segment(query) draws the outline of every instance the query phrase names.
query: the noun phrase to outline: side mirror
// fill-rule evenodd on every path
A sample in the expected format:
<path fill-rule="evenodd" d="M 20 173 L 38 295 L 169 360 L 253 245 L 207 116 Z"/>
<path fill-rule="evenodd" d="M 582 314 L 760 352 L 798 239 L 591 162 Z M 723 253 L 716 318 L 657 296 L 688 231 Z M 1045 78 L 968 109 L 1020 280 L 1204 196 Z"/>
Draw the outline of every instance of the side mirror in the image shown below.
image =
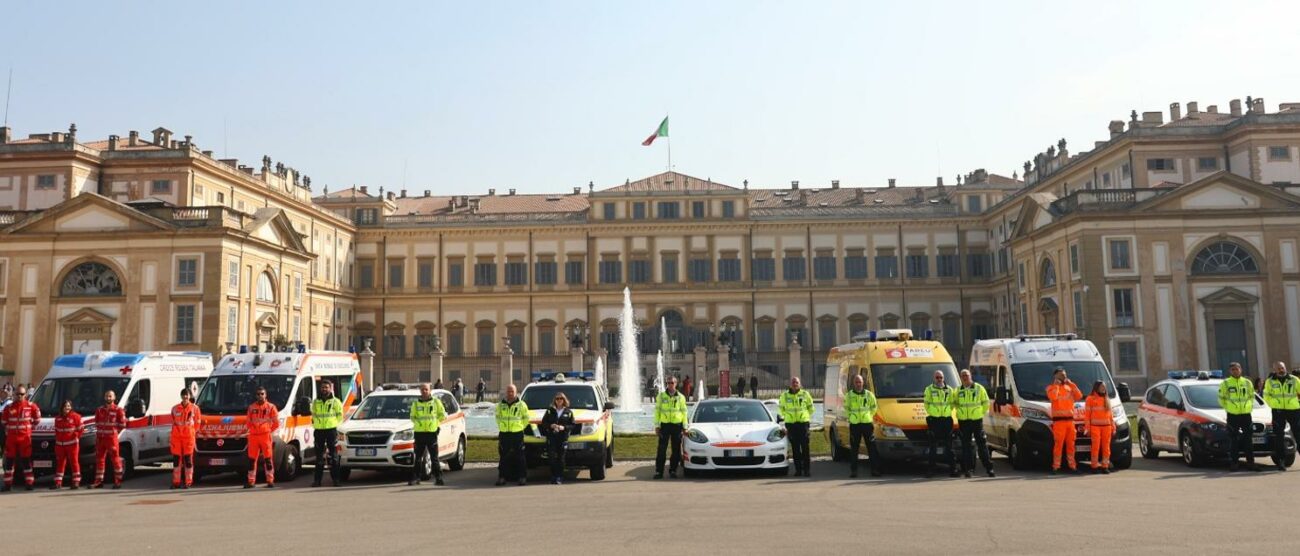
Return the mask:
<path fill-rule="evenodd" d="M 1130 388 L 1128 384 L 1122 382 L 1117 385 L 1120 401 L 1126 403 L 1130 402 L 1132 397 Z"/>
<path fill-rule="evenodd" d="M 784 420 L 783 416 L 778 415 L 776 418 L 776 422 L 778 423 L 782 423 L 785 421 Z"/>
<path fill-rule="evenodd" d="M 292 413 L 295 416 L 305 416 L 310 415 L 310 400 L 304 396 L 298 400 L 294 405 Z"/>
<path fill-rule="evenodd" d="M 1165 404 L 1168 409 L 1181 410 L 1182 408 L 1182 404 L 1174 401 L 1170 401 Z"/>
<path fill-rule="evenodd" d="M 1011 394 L 1008 388 L 1003 386 L 996 389 L 995 398 L 995 403 L 1002 405 L 1008 405 L 1012 403 Z"/>
<path fill-rule="evenodd" d="M 604 405 L 604 410 L 606 411 L 610 411 L 616 408 L 616 405 L 612 402 L 606 402 Z"/>
<path fill-rule="evenodd" d="M 125 409 L 125 412 L 128 418 L 141 418 L 145 416 L 146 412 L 146 407 L 142 399 L 138 398 L 134 398 L 129 401 Z"/>

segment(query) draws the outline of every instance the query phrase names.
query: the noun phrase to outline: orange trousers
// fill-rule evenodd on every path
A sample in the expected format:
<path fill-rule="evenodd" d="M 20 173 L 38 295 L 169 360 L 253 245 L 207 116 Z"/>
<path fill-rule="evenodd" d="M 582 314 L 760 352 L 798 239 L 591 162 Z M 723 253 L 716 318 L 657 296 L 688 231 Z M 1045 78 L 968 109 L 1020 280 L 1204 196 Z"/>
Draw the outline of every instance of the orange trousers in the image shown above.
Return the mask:
<path fill-rule="evenodd" d="M 1107 469 L 1111 468 L 1111 440 L 1115 430 L 1114 426 L 1089 427 L 1089 434 L 1091 441 L 1091 457 L 1090 464 L 1092 469 L 1097 469 L 1102 468 Z"/>
<path fill-rule="evenodd" d="M 1067 456 L 1067 465 L 1072 470 L 1076 469 L 1075 450 L 1076 433 L 1074 420 L 1070 419 L 1053 420 L 1052 424 L 1053 442 L 1052 470 L 1061 469 L 1063 448 Z"/>

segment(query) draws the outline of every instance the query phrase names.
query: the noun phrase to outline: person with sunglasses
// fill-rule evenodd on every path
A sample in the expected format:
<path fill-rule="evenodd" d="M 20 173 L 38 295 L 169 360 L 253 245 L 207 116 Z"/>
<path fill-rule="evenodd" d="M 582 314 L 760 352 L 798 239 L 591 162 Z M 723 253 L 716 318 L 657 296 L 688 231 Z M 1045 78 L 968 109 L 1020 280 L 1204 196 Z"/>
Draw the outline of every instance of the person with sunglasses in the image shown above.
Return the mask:
<path fill-rule="evenodd" d="M 547 452 L 550 465 L 552 484 L 558 485 L 562 484 L 565 467 L 565 457 L 567 450 L 569 437 L 575 425 L 573 415 L 568 398 L 564 393 L 560 392 L 554 398 L 552 406 L 546 410 L 541 423 L 541 430 L 547 441 Z"/>

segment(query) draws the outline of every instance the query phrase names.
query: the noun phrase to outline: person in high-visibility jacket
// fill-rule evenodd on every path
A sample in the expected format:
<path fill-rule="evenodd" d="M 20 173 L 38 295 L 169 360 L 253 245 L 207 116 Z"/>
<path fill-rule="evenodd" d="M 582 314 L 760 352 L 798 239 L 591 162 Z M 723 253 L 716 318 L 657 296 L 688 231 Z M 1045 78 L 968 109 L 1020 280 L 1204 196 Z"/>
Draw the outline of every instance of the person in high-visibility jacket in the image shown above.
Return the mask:
<path fill-rule="evenodd" d="M 923 399 L 927 417 L 928 455 L 927 478 L 933 477 L 936 465 L 937 449 L 942 448 L 944 457 L 949 469 L 949 477 L 955 477 L 959 475 L 956 467 L 952 441 L 954 408 L 956 400 L 956 392 L 946 384 L 943 372 L 936 370 L 933 376 L 934 383 L 925 387 Z"/>
<path fill-rule="evenodd" d="M 255 391 L 255 401 L 249 407 L 246 414 L 248 467 L 247 478 L 244 488 L 254 488 L 256 480 L 257 469 L 260 459 L 264 464 L 264 471 L 266 482 L 266 488 L 273 488 L 275 479 L 273 443 L 273 434 L 279 427 L 279 416 L 277 407 L 268 401 L 266 389 L 259 386 Z"/>
<path fill-rule="evenodd" d="M 506 386 L 505 394 L 496 406 L 496 421 L 498 428 L 498 446 L 499 458 L 497 487 L 503 485 L 509 480 L 515 480 L 519 486 L 525 485 L 527 471 L 524 447 L 524 431 L 528 428 L 530 420 L 529 408 L 523 400 L 519 398 L 517 388 L 513 383 Z"/>
<path fill-rule="evenodd" d="M 97 489 L 102 488 L 107 464 L 111 463 L 114 469 L 112 489 L 120 489 L 124 474 L 124 462 L 120 455 L 119 437 L 122 431 L 126 430 L 127 418 L 124 409 L 116 403 L 116 393 L 112 390 L 106 390 L 104 394 L 104 404 L 96 409 L 95 422 L 96 432 L 95 477 L 91 487 Z"/>
<path fill-rule="evenodd" d="M 988 477 L 995 476 L 989 451 L 987 447 L 983 424 L 983 419 L 990 409 L 990 399 L 984 386 L 973 381 L 971 373 L 968 369 L 961 369 L 959 376 L 961 384 L 956 393 L 956 410 L 958 422 L 958 431 L 962 452 L 961 466 L 964 476 L 970 478 L 974 468 L 976 451 Z"/>
<path fill-rule="evenodd" d="M 64 400 L 60 408 L 60 413 L 54 420 L 55 434 L 55 475 L 52 490 L 60 490 L 68 467 L 71 467 L 72 476 L 71 489 L 77 490 L 81 481 L 81 475 L 79 457 L 79 446 L 81 437 L 84 431 L 81 415 L 74 411 L 71 400 Z"/>
<path fill-rule="evenodd" d="M 192 392 L 187 388 L 180 390 L 181 402 L 171 409 L 172 424 L 170 434 L 170 450 L 173 457 L 173 473 L 171 489 L 181 488 L 186 489 L 192 487 L 197 427 L 201 419 L 201 413 L 196 404 L 192 403 Z"/>
<path fill-rule="evenodd" d="M 1074 420 L 1074 404 L 1083 398 L 1081 390 L 1068 377 L 1066 370 L 1060 366 L 1054 370 L 1053 381 L 1046 389 L 1046 394 L 1050 404 L 1053 440 L 1052 474 L 1058 473 L 1062 464 L 1062 456 L 1064 452 L 1070 472 L 1078 473 L 1075 444 L 1077 438 Z"/>
<path fill-rule="evenodd" d="M 686 397 L 677 390 L 677 379 L 671 376 L 666 379 L 665 391 L 658 393 L 655 398 L 654 426 L 657 437 L 657 443 L 654 479 L 663 479 L 665 462 L 671 447 L 671 457 L 668 461 L 670 478 L 676 478 L 676 472 L 682 461 L 682 437 L 687 421 Z"/>
<path fill-rule="evenodd" d="M 322 482 L 324 467 L 328 466 L 332 484 L 336 487 L 340 486 L 339 457 L 337 446 L 338 436 L 337 428 L 343 419 L 343 405 L 341 400 L 335 396 L 333 382 L 323 379 L 320 383 L 320 396 L 312 401 L 310 409 L 313 431 L 313 445 L 316 458 L 312 487 L 319 487 Z"/>
<path fill-rule="evenodd" d="M 844 409 L 849 424 L 851 468 L 850 479 L 858 476 L 859 442 L 865 443 L 871 469 L 871 476 L 876 477 L 881 475 L 879 455 L 874 440 L 874 417 L 878 409 L 878 402 L 873 393 L 865 388 L 865 382 L 861 374 L 852 377 L 852 388 L 845 394 Z"/>
<path fill-rule="evenodd" d="M 1293 435 L 1300 436 L 1300 378 L 1289 374 L 1285 364 L 1281 361 L 1273 363 L 1273 374 L 1264 382 L 1263 392 L 1265 401 L 1272 411 L 1273 435 L 1273 460 L 1278 471 L 1284 471 L 1288 468 L 1284 463 L 1285 445 L 1284 438 L 1285 428 L 1289 424 Z"/>
<path fill-rule="evenodd" d="M 814 404 L 811 394 L 801 388 L 800 377 L 792 377 L 789 389 L 781 394 L 778 401 L 778 411 L 783 420 L 792 453 L 796 476 L 811 477 L 811 466 L 809 445 L 810 441 L 809 433 Z"/>
<path fill-rule="evenodd" d="M 1097 380 L 1094 384 L 1092 389 L 1085 402 L 1085 424 L 1088 436 L 1091 442 L 1090 459 L 1090 468 L 1093 473 L 1109 474 L 1111 467 L 1111 442 L 1116 428 L 1110 406 L 1107 386 L 1104 381 Z"/>
<path fill-rule="evenodd" d="M 414 441 L 415 445 L 412 470 L 408 485 L 414 486 L 421 483 L 424 462 L 429 461 L 436 487 L 444 485 L 444 481 L 439 458 L 438 437 L 440 426 L 447 416 L 445 408 L 440 400 L 432 396 L 432 387 L 428 382 L 420 385 L 420 397 L 411 403 L 410 416 L 414 429 Z"/>
<path fill-rule="evenodd" d="M 1254 384 L 1248 379 L 1243 377 L 1241 364 L 1232 361 L 1229 365 L 1230 376 L 1220 383 L 1218 391 L 1218 400 L 1227 413 L 1227 423 L 1230 447 L 1230 471 L 1238 471 L 1240 453 L 1244 450 L 1247 460 L 1247 468 L 1253 471 L 1259 471 L 1254 462 L 1254 452 L 1252 444 L 1253 428 L 1252 410 L 1255 399 Z"/>

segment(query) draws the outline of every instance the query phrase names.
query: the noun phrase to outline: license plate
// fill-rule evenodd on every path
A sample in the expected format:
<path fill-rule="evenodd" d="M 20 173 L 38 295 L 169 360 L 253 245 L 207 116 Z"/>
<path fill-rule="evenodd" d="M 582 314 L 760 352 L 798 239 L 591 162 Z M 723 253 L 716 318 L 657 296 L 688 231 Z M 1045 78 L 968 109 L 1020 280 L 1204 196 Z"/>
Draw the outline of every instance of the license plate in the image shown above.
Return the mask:
<path fill-rule="evenodd" d="M 1255 438 L 1252 442 L 1256 445 L 1265 445 L 1269 442 L 1267 438 Z"/>
<path fill-rule="evenodd" d="M 34 468 L 53 468 L 53 462 L 46 460 L 33 460 L 32 464 Z"/>
<path fill-rule="evenodd" d="M 753 457 L 753 450 L 724 450 L 724 457 Z"/>
<path fill-rule="evenodd" d="M 587 447 L 585 442 L 571 442 L 567 444 L 569 450 L 583 450 Z"/>
<path fill-rule="evenodd" d="M 210 465 L 217 466 L 227 465 L 229 461 L 225 458 L 211 458 L 209 461 Z"/>
<path fill-rule="evenodd" d="M 372 456 L 372 457 L 377 455 L 377 448 L 356 448 L 356 456 L 360 457 L 367 456 Z"/>

